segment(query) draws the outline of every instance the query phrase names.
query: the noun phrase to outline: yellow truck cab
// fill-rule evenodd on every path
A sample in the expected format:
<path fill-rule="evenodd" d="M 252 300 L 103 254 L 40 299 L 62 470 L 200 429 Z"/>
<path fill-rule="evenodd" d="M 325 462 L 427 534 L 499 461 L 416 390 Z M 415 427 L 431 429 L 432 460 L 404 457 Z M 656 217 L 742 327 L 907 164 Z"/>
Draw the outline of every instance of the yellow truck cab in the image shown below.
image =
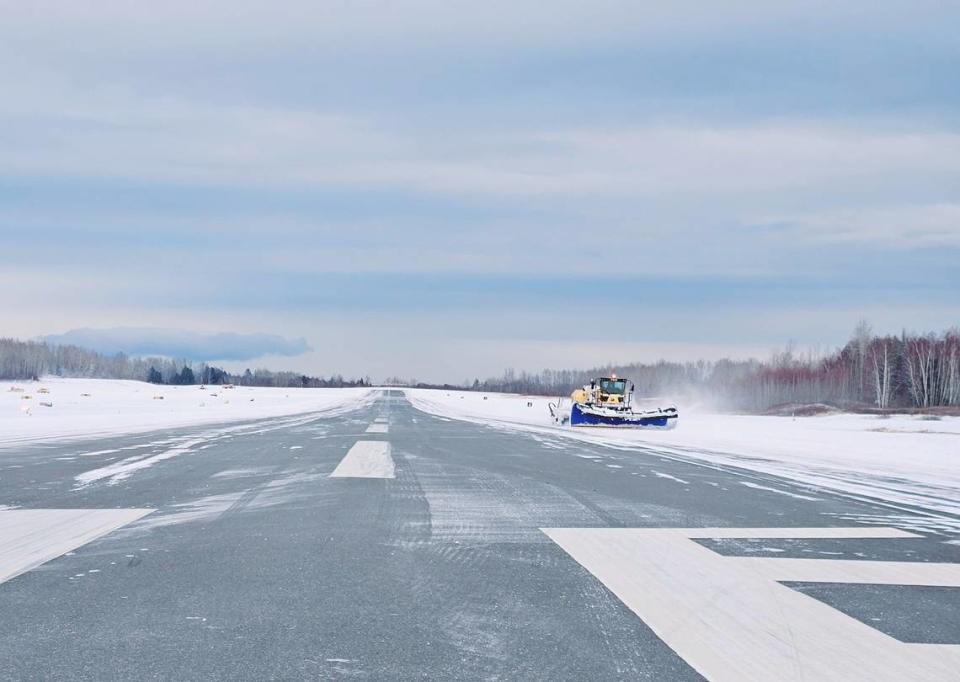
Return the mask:
<path fill-rule="evenodd" d="M 590 385 L 575 390 L 571 395 L 571 399 L 575 402 L 582 405 L 587 403 L 604 406 L 622 406 L 627 403 L 628 391 L 628 382 L 623 379 L 618 379 L 615 374 L 610 377 L 602 377 L 591 381 Z"/>

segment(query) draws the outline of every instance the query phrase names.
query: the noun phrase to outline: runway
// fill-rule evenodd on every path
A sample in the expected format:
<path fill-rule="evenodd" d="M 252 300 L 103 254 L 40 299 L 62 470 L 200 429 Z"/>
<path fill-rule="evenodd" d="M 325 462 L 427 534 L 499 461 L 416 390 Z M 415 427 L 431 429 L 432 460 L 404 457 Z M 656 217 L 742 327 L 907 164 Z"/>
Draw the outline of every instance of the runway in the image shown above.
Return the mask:
<path fill-rule="evenodd" d="M 74 442 L 41 443 L 0 453 L 0 678 L 58 680 L 481 679 L 510 680 L 955 679 L 960 666 L 960 538 L 946 530 L 931 531 L 924 513 L 851 498 L 736 469 L 692 464 L 648 448 L 620 449 L 440 418 L 418 411 L 397 391 L 386 391 L 370 409 L 335 416 L 309 415 Z"/>

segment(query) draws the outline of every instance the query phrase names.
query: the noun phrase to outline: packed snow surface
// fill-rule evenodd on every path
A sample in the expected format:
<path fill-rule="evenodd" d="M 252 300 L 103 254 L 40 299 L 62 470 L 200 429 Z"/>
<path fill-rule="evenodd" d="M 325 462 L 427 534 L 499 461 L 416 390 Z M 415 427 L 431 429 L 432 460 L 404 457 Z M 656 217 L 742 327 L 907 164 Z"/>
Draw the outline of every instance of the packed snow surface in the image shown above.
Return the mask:
<path fill-rule="evenodd" d="M 882 417 L 870 415 L 838 414 L 810 417 L 788 417 L 711 414 L 680 409 L 679 425 L 672 431 L 556 426 L 549 416 L 548 403 L 557 400 L 535 396 L 419 389 L 406 389 L 406 395 L 417 409 L 436 415 L 511 429 L 519 429 L 627 449 L 649 448 L 688 461 L 732 466 L 788 478 L 803 484 L 949 514 L 960 514 L 960 417 L 944 417 L 934 420 L 905 415 Z"/>
<path fill-rule="evenodd" d="M 0 448 L 27 442 L 60 439 L 79 439 L 197 425 L 276 417 L 306 413 L 350 410 L 373 399 L 374 391 L 364 388 L 278 388 L 205 386 L 166 386 L 134 381 L 83 379 L 45 378 L 38 382 L 0 382 Z"/>

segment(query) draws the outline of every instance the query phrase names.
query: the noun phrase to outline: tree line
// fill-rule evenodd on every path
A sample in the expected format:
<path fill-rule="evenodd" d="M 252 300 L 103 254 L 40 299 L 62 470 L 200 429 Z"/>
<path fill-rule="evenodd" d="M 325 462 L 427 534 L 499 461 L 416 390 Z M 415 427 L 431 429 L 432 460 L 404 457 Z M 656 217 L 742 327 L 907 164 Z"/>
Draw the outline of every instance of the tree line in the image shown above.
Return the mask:
<path fill-rule="evenodd" d="M 389 385 L 563 396 L 595 377 L 613 373 L 634 380 L 638 397 L 663 398 L 676 401 L 709 400 L 720 409 L 760 412 L 783 406 L 821 403 L 847 409 L 931 409 L 960 407 L 960 329 L 954 328 L 941 333 L 886 335 L 875 335 L 867 323 L 859 323 L 846 345 L 828 352 L 799 353 L 791 346 L 765 360 L 733 360 L 610 364 L 585 370 L 545 370 L 533 373 L 508 370 L 500 377 L 438 385 L 393 378 L 384 382 Z M 49 375 L 53 376 L 144 380 L 160 384 L 228 384 L 283 387 L 337 387 L 370 385 L 370 379 L 344 379 L 340 374 L 325 378 L 259 369 L 236 374 L 208 364 L 157 358 L 137 358 L 120 354 L 109 356 L 77 347 L 0 338 L 0 380 L 23 380 Z"/>
<path fill-rule="evenodd" d="M 242 373 L 235 374 L 206 363 L 193 363 L 183 360 L 131 357 L 124 354 L 106 355 L 72 345 L 58 345 L 41 342 L 2 338 L 0 342 L 0 380 L 31 380 L 46 375 L 80 378 L 121 379 L 146 381 L 157 384 L 183 385 L 200 384 L 232 384 L 246 386 L 319 388 L 317 387 L 350 387 L 370 385 L 370 379 L 346 379 L 338 374 L 326 378 L 309 376 L 287 371 L 275 372 L 264 369 L 246 370 Z"/>
<path fill-rule="evenodd" d="M 846 409 L 906 409 L 955 408 L 960 406 L 960 329 L 954 328 L 942 333 L 886 335 L 875 335 L 867 323 L 861 322 L 843 347 L 828 352 L 799 354 L 790 346 L 766 360 L 733 360 L 612 364 L 585 370 L 544 370 L 538 373 L 507 371 L 500 377 L 474 381 L 459 387 L 480 391 L 564 396 L 596 377 L 614 374 L 634 380 L 638 397 L 662 397 L 674 400 L 709 400 L 718 408 L 761 413 L 781 406 L 825 404 Z"/>

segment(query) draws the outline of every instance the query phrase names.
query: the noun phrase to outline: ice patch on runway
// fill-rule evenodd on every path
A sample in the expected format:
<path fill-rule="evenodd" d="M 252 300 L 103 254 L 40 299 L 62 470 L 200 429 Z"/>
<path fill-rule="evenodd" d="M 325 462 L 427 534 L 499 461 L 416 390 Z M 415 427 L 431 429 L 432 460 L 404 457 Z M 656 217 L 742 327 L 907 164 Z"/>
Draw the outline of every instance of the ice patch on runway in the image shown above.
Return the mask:
<path fill-rule="evenodd" d="M 104 535 L 151 513 L 153 509 L 18 509 L 0 511 L 0 583 L 5 581 L 86 544 Z"/>
<path fill-rule="evenodd" d="M 391 447 L 389 443 L 381 441 L 359 441 L 353 445 L 344 458 L 330 475 L 330 477 L 343 478 L 395 478 L 395 466 L 391 454 Z"/>
<path fill-rule="evenodd" d="M 309 471 L 289 472 L 268 482 L 259 488 L 257 494 L 250 499 L 245 508 L 250 509 L 262 509 L 292 502 L 299 499 L 309 499 L 311 508 L 316 509 L 322 506 L 336 503 L 340 498 L 328 487 L 317 485 L 317 482 L 328 479 L 329 475 L 326 471 L 310 470 Z"/>
<path fill-rule="evenodd" d="M 83 457 L 87 457 L 98 456 L 107 454 L 111 454 L 119 451 L 119 449 L 105 449 L 101 450 L 79 453 L 78 452 L 78 456 Z"/>
<path fill-rule="evenodd" d="M 229 479 L 261 475 L 269 472 L 271 469 L 264 467 L 260 467 L 256 468 L 246 468 L 230 469 L 221 471 L 212 475 L 213 478 L 224 478 Z"/>
<path fill-rule="evenodd" d="M 265 488 L 269 489 L 286 487 L 291 485 L 305 483 L 318 480 L 325 478 L 324 474 L 307 472 L 293 472 L 279 478 L 274 479 L 266 484 Z"/>
<path fill-rule="evenodd" d="M 242 491 L 235 493 L 205 497 L 190 502 L 173 505 L 169 512 L 162 512 L 145 519 L 134 527 L 134 529 L 150 529 L 191 522 L 213 520 L 229 510 L 247 491 Z"/>

